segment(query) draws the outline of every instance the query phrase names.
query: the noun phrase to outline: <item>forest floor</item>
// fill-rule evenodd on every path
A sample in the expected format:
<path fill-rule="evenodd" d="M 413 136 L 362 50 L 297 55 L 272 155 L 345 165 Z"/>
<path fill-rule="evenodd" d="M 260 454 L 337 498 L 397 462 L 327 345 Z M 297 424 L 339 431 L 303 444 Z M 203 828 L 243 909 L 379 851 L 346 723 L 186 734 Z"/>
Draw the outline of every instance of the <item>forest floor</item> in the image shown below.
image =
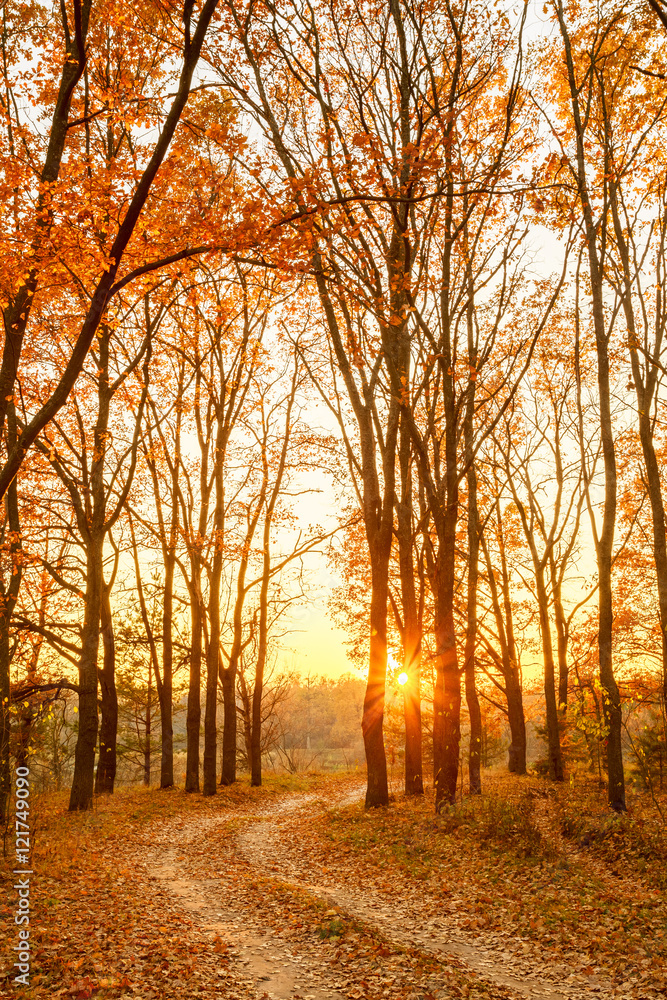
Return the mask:
<path fill-rule="evenodd" d="M 444 1000 L 449 998 L 571 1000 L 592 997 L 654 998 L 667 995 L 667 835 L 655 806 L 643 796 L 634 796 L 628 817 L 610 816 L 600 791 L 587 777 L 557 788 L 536 779 L 486 774 L 484 797 L 465 800 L 436 818 L 429 794 L 417 802 L 398 795 L 386 810 L 364 811 L 362 778 L 309 775 L 297 778 L 270 777 L 260 790 L 241 783 L 208 799 L 179 792 L 135 789 L 98 799 L 91 814 L 68 815 L 63 794 L 38 797 L 33 842 L 31 896 L 31 980 L 28 988 L 13 984 L 16 895 L 8 857 L 0 897 L 0 997 L 144 998 L 235 1000 Z"/>

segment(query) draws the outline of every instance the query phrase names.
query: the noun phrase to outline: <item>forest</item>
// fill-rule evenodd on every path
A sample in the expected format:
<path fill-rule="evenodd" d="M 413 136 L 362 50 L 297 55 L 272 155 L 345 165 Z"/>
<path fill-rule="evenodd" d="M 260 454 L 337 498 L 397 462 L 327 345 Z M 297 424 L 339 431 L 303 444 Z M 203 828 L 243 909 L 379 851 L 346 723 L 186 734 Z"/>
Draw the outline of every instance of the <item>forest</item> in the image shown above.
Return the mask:
<path fill-rule="evenodd" d="M 667 984 L 667 838 L 667 478 L 667 0 L 494 0 L 68 0 L 2 4 L 0 303 L 3 319 L 0 376 L 0 804 L 10 931 L 0 989 L 37 996 L 383 997 L 658 997 Z M 348 652 L 336 675 L 328 673 L 307 623 L 325 612 Z M 293 651 L 310 640 L 307 668 Z"/>

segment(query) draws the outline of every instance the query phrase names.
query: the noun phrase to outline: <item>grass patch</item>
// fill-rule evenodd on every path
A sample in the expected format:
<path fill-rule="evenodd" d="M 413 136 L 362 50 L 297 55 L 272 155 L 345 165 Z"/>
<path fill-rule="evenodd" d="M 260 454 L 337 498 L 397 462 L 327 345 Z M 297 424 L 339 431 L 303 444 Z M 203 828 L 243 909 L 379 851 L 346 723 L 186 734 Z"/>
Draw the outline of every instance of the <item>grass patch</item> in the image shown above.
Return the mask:
<path fill-rule="evenodd" d="M 663 892 L 667 875 L 667 839 L 649 800 L 634 797 L 628 817 L 610 816 L 599 788 L 590 780 L 556 786 L 540 779 L 490 774 L 485 777 L 485 796 L 469 798 L 435 816 L 432 794 L 419 799 L 399 798 L 386 809 L 365 811 L 354 805 L 312 820 L 312 836 L 321 843 L 331 869 L 340 864 L 351 875 L 356 868 L 375 875 L 376 884 L 390 888 L 398 878 L 421 882 L 427 895 L 461 916 L 461 925 L 475 934 L 494 932 L 535 941 L 555 960 L 568 962 L 574 968 L 599 967 L 622 982 L 630 975 L 646 976 L 649 968 L 652 981 L 667 986 L 667 907 Z M 578 848 L 578 840 L 586 830 L 598 831 Z"/>

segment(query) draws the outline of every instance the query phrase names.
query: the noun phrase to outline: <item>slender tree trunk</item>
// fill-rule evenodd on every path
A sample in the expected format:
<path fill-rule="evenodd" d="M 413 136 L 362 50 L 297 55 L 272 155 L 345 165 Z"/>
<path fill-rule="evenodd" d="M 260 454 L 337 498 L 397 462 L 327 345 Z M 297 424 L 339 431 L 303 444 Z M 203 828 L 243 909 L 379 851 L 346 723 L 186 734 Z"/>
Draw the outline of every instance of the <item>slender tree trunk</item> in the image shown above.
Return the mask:
<path fill-rule="evenodd" d="M 521 679 L 514 635 L 509 574 L 504 551 L 504 542 L 499 505 L 496 505 L 501 571 L 498 575 L 502 592 L 502 601 L 498 589 L 498 583 L 484 535 L 479 536 L 481 547 L 485 560 L 493 609 L 501 648 L 501 654 L 498 666 L 504 680 L 511 739 L 509 750 L 508 771 L 524 776 L 527 770 L 526 757 L 527 741 Z"/>
<path fill-rule="evenodd" d="M 535 570 L 544 666 L 544 683 L 549 760 L 549 771 L 551 779 L 557 781 L 563 781 L 563 767 L 560 740 L 558 707 L 556 701 L 555 670 L 552 641 L 546 590 L 545 586 L 542 566 L 536 566 Z"/>
<path fill-rule="evenodd" d="M 201 704 L 201 679 L 202 633 L 201 602 L 199 587 L 200 566 L 195 559 L 192 566 L 192 577 L 190 595 L 191 629 L 191 640 L 186 729 L 187 739 L 185 792 L 199 792 Z"/>
<path fill-rule="evenodd" d="M 100 607 L 103 587 L 102 572 L 102 558 L 103 532 L 97 532 L 90 537 L 87 548 L 86 590 L 81 649 L 78 668 L 79 677 L 78 734 L 75 752 L 74 771 L 69 804 L 69 811 L 86 810 L 92 807 L 95 771 L 95 755 L 98 731 L 98 670 L 97 665 L 100 630 Z"/>
<path fill-rule="evenodd" d="M 7 583 L 1 580 L 0 599 L 0 825 L 8 820 L 11 797 L 10 748 L 11 725 L 10 702 L 10 669 L 12 657 L 12 644 L 10 640 L 10 623 L 20 588 L 23 565 L 17 489 L 17 483 L 15 478 L 7 492 L 4 503 L 10 534 L 10 550 L 11 574 Z M 13 403 L 9 404 L 7 411 L 8 450 L 12 447 L 16 437 L 17 428 Z"/>
<path fill-rule="evenodd" d="M 468 573 L 467 616 L 465 654 L 465 684 L 466 700 L 470 721 L 470 741 L 468 766 L 470 790 L 470 794 L 481 794 L 482 788 L 481 781 L 482 716 L 475 678 L 475 660 L 477 629 L 477 598 L 479 542 L 476 491 L 476 475 L 471 465 L 468 474 Z"/>
<path fill-rule="evenodd" d="M 101 715 L 99 735 L 99 753 L 95 784 L 95 793 L 113 794 L 117 765 L 118 702 L 115 679 L 115 643 L 110 601 L 110 586 L 104 586 L 102 595 L 100 620 L 103 649 L 103 667 L 99 671 L 101 702 Z"/>
<path fill-rule="evenodd" d="M 247 759 L 252 773 L 252 756 L 253 752 L 252 737 L 252 701 L 243 672 L 239 673 L 239 691 L 241 699 L 242 707 L 243 735 Z"/>
<path fill-rule="evenodd" d="M 216 417 L 218 421 L 215 446 L 215 501 L 213 527 L 214 546 L 212 564 L 209 580 L 208 618 L 210 626 L 210 634 L 206 660 L 207 665 L 203 783 L 203 795 L 216 795 L 217 785 L 216 776 L 217 754 L 217 704 L 221 630 L 220 615 L 220 598 L 224 551 L 224 458 L 226 449 L 225 426 L 219 412 Z"/>
<path fill-rule="evenodd" d="M 151 658 L 149 664 L 145 732 L 144 755 L 144 775 L 143 782 L 144 786 L 149 787 L 151 778 L 151 746 L 152 724 L 152 685 L 153 663 Z"/>
<path fill-rule="evenodd" d="M 262 782 L 261 756 L 261 699 L 263 688 L 263 677 L 264 665 L 258 662 L 256 680 L 253 692 L 251 711 L 252 718 L 250 754 L 251 786 L 260 786 Z"/>
<path fill-rule="evenodd" d="M 259 634 L 256 665 L 252 701 L 251 747 L 251 785 L 260 786 L 262 782 L 261 765 L 261 733 L 262 719 L 261 714 L 264 685 L 264 677 L 267 654 L 268 640 L 268 592 L 270 565 L 270 528 L 271 522 L 267 511 L 264 535 L 263 577 L 260 589 L 259 626 Z"/>
<path fill-rule="evenodd" d="M 207 675 L 206 680 L 206 690 L 204 732 L 203 780 L 202 793 L 207 796 L 215 795 L 217 778 L 216 772 L 217 762 L 217 697 L 218 683 L 220 627 L 218 610 L 218 623 L 211 622 L 211 635 L 209 641 L 206 660 Z M 219 591 L 214 595 L 216 599 L 219 603 Z"/>
<path fill-rule="evenodd" d="M 656 320 L 652 349 L 652 354 L 646 353 L 642 367 L 638 351 L 639 335 L 636 327 L 633 303 L 633 287 L 630 251 L 626 232 L 621 220 L 618 187 L 613 181 L 610 186 L 610 203 L 612 211 L 616 240 L 623 268 L 623 291 L 622 300 L 627 329 L 627 341 L 637 402 L 638 423 L 652 517 L 654 559 L 656 572 L 658 595 L 658 607 L 661 635 L 661 645 L 663 700 L 667 705 L 667 524 L 660 471 L 655 449 L 653 420 L 651 415 L 654 409 L 663 347 L 664 325 Z M 665 235 L 665 220 L 661 226 L 661 257 L 664 253 Z M 658 282 L 662 278 L 659 262 L 656 268 Z"/>
<path fill-rule="evenodd" d="M 4 825 L 7 821 L 9 805 L 11 797 L 10 740 L 11 733 L 10 714 L 10 678 L 11 648 L 9 632 L 10 615 L 8 611 L 6 593 L 0 608 L 0 824 Z"/>
<path fill-rule="evenodd" d="M 172 634 L 173 618 L 173 591 L 175 556 L 175 537 L 165 562 L 164 599 L 162 621 L 162 682 L 159 694 L 161 737 L 160 788 L 168 788 L 174 785 L 173 699 L 173 638 Z M 176 504 L 174 499 L 174 509 L 176 509 Z"/>
<path fill-rule="evenodd" d="M 568 625 L 562 601 L 560 581 L 557 577 L 556 568 L 552 561 L 552 586 L 554 609 L 557 631 L 558 679 L 558 708 L 564 715 L 567 709 L 568 697 L 569 668 L 567 655 L 568 649 Z"/>
<path fill-rule="evenodd" d="M 475 675 L 475 659 L 477 640 L 477 596 L 479 572 L 479 522 L 477 498 L 477 477 L 475 462 L 473 434 L 474 429 L 475 382 L 471 377 L 468 387 L 464 425 L 464 452 L 467 471 L 466 476 L 468 495 L 468 518 L 467 523 L 468 557 L 467 615 L 464 666 L 466 700 L 470 722 L 470 740 L 468 765 L 470 794 L 481 794 L 482 717 Z M 468 342 L 468 365 L 475 370 L 477 363 L 474 326 L 474 282 L 468 274 L 469 300 L 467 320 Z"/>
<path fill-rule="evenodd" d="M 598 235 L 605 223 L 594 219 L 587 178 L 584 125 L 582 119 L 580 101 L 584 100 L 577 77 L 569 32 L 566 24 L 562 0 L 558 0 L 556 9 L 564 46 L 573 116 L 576 147 L 577 184 L 581 203 L 588 260 L 596 346 L 600 434 L 604 469 L 604 503 L 601 529 L 598 536 L 590 503 L 589 507 L 596 541 L 599 593 L 598 632 L 599 675 L 603 692 L 603 707 L 608 733 L 607 745 L 608 797 L 610 806 L 617 812 L 625 811 L 625 785 L 622 748 L 622 718 L 620 694 L 614 675 L 612 638 L 613 622 L 612 563 L 617 501 L 617 476 L 612 418 L 608 342 L 604 311 L 604 265 L 598 246 Z M 595 72 L 589 79 L 597 79 Z"/>

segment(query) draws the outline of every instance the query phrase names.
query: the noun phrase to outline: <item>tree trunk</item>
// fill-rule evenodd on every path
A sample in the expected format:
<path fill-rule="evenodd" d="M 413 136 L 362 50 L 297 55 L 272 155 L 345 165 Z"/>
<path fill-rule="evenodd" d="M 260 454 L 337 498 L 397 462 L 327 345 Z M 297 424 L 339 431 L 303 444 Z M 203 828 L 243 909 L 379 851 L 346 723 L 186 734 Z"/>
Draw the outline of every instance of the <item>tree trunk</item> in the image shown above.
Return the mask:
<path fill-rule="evenodd" d="M 144 786 L 150 787 L 151 773 L 151 746 L 152 724 L 152 685 L 153 663 L 152 658 L 149 661 L 147 701 L 145 731 L 144 756 L 144 773 L 143 782 Z"/>
<path fill-rule="evenodd" d="M 86 591 L 81 650 L 78 668 L 79 678 L 78 733 L 75 752 L 74 771 L 69 804 L 69 811 L 86 810 L 92 807 L 93 800 L 95 769 L 95 755 L 98 731 L 98 670 L 97 665 L 100 630 L 100 612 L 103 584 L 102 575 L 103 531 L 89 537 L 87 549 Z"/>
<path fill-rule="evenodd" d="M 11 649 L 9 633 L 9 616 L 7 608 L 7 599 L 5 594 L 0 612 L 0 824 L 4 826 L 8 819 L 9 804 L 11 800 L 10 738 L 11 733 L 9 700 L 10 696 L 10 677 Z"/>
<path fill-rule="evenodd" d="M 366 808 L 388 805 L 388 784 L 386 758 L 383 737 L 383 727 L 387 658 L 388 557 L 381 551 L 371 555 L 372 587 L 370 617 L 369 671 L 363 706 L 362 728 L 367 766 L 367 788 L 365 800 Z"/>
<path fill-rule="evenodd" d="M 252 714 L 251 745 L 250 765 L 251 769 L 251 786 L 261 786 L 262 781 L 261 764 L 261 696 L 264 685 L 256 683 L 254 687 L 251 710 Z"/>
<path fill-rule="evenodd" d="M 521 680 L 514 634 L 510 587 L 510 577 L 505 556 L 502 523 L 499 507 L 496 503 L 496 511 L 501 569 L 498 575 L 502 592 L 502 601 L 498 589 L 498 582 L 484 534 L 478 537 L 484 554 L 491 597 L 501 649 L 501 654 L 497 665 L 504 679 L 511 739 L 509 750 L 508 771 L 522 775 L 526 773 L 526 750 L 527 744 Z"/>
<path fill-rule="evenodd" d="M 558 676 L 558 708 L 563 714 L 567 711 L 569 670 L 567 657 L 568 643 L 568 625 L 562 601 L 560 581 L 557 577 L 556 568 L 552 558 L 552 590 L 557 632 Z"/>
<path fill-rule="evenodd" d="M 225 668 L 221 668 L 223 699 L 223 758 L 221 780 L 221 784 L 226 785 L 234 784 L 236 780 L 237 730 L 236 686 L 237 670 L 236 662 Z"/>
<path fill-rule="evenodd" d="M 477 626 L 476 616 L 477 564 L 476 554 L 471 552 L 468 573 L 468 608 L 465 651 L 465 686 L 466 700 L 470 721 L 470 739 L 468 769 L 470 790 L 470 794 L 481 794 L 481 766 L 482 720 L 479 698 L 476 688 L 475 673 L 476 630 Z"/>
<path fill-rule="evenodd" d="M 218 673 L 219 639 L 219 623 L 216 630 L 212 625 L 206 660 L 207 675 L 206 680 L 206 688 L 204 734 L 203 780 L 202 793 L 207 796 L 216 794 L 217 740 L 217 695 Z"/>
<path fill-rule="evenodd" d="M 477 639 L 477 595 L 479 572 L 479 523 L 477 499 L 477 480 L 473 442 L 474 407 L 475 399 L 475 381 L 471 378 L 468 388 L 464 426 L 464 441 L 468 495 L 468 520 L 467 524 L 468 558 L 467 614 L 464 665 L 466 700 L 470 722 L 470 738 L 468 766 L 470 794 L 482 794 L 481 781 L 482 717 L 475 676 L 475 659 Z M 474 343 L 473 302 L 473 280 L 469 277 L 470 299 L 468 314 L 468 350 L 469 366 L 473 369 L 478 361 Z"/>
<path fill-rule="evenodd" d="M 612 564 L 617 501 L 617 477 L 611 403 L 609 354 L 604 309 L 604 264 L 598 248 L 598 236 L 602 228 L 606 237 L 606 220 L 595 220 L 588 188 L 585 143 L 585 129 L 580 108 L 581 92 L 563 6 L 560 0 L 556 9 L 564 46 L 575 131 L 578 192 L 581 204 L 588 261 L 596 346 L 600 433 L 604 468 L 604 500 L 602 524 L 596 546 L 599 588 L 598 637 L 599 673 L 603 694 L 603 709 L 608 730 L 607 753 L 609 805 L 617 812 L 626 811 L 621 734 L 622 721 L 620 695 L 613 671 L 612 629 L 613 625 Z M 596 536 L 593 508 L 589 500 L 589 511 Z M 578 330 L 577 326 L 576 361 L 578 368 Z"/>
<path fill-rule="evenodd" d="M 117 765 L 118 702 L 115 679 L 115 643 L 110 602 L 110 586 L 104 586 L 102 595 L 100 620 L 103 649 L 103 667 L 99 671 L 101 702 L 101 716 L 99 736 L 99 753 L 95 784 L 95 792 L 99 794 L 113 794 Z"/>
<path fill-rule="evenodd" d="M 458 479 L 456 453 L 456 428 L 453 416 L 448 412 L 453 407 L 451 385 L 445 394 L 449 401 L 445 406 L 447 416 L 445 434 L 447 440 L 446 457 L 446 504 L 441 504 L 439 510 L 432 510 L 438 534 L 438 553 L 434 576 L 435 635 L 436 645 L 436 685 L 434 695 L 433 755 L 434 759 L 435 806 L 436 812 L 444 806 L 455 802 L 459 768 L 461 692 L 461 679 L 457 657 L 454 611 L 455 557 L 456 526 L 458 514 Z"/>
<path fill-rule="evenodd" d="M 523 705 L 521 684 L 516 667 L 509 666 L 504 676 L 505 682 L 511 740 L 509 751 L 508 771 L 521 775 L 525 775 L 527 770 L 526 753 L 527 745 L 525 719 Z"/>
<path fill-rule="evenodd" d="M 198 574 L 200 570 L 198 564 L 193 564 L 190 599 L 191 623 L 191 644 L 186 728 L 187 738 L 186 771 L 185 792 L 199 792 L 201 703 L 201 671 L 202 637 L 201 603 Z"/>
<path fill-rule="evenodd" d="M 0 594 L 0 826 L 8 821 L 12 786 L 10 764 L 10 746 L 11 726 L 10 703 L 10 669 L 12 658 L 12 644 L 10 640 L 10 623 L 21 584 L 23 563 L 18 503 L 17 484 L 15 478 L 8 490 L 5 499 L 6 516 L 10 531 L 10 545 L 11 575 L 6 586 L 3 579 Z M 13 402 L 7 407 L 7 426 L 9 447 L 11 447 L 16 437 L 16 422 Z"/>
<path fill-rule="evenodd" d="M 160 721 L 161 727 L 161 748 L 160 787 L 164 789 L 174 786 L 173 758 L 174 754 L 173 727 L 173 647 L 172 629 L 173 609 L 173 587 L 175 552 L 171 547 L 165 565 L 164 603 L 162 621 L 162 682 L 159 694 Z M 174 510 L 178 509 L 174 498 Z"/>
<path fill-rule="evenodd" d="M 459 766 L 461 689 L 460 676 L 457 660 L 453 608 L 440 594 L 436 599 L 435 615 L 436 659 L 436 682 L 434 694 L 434 718 L 433 743 L 435 798 L 436 812 L 445 805 L 455 803 Z"/>
<path fill-rule="evenodd" d="M 420 686 L 421 648 L 422 634 L 421 627 L 404 610 L 404 669 L 408 679 L 404 687 L 405 739 L 405 795 L 422 795 L 424 791 L 423 780 L 421 700 Z"/>
<path fill-rule="evenodd" d="M 246 681 L 242 671 L 239 675 L 239 686 L 242 705 L 243 735 L 247 759 L 252 773 L 252 756 L 253 752 L 252 739 L 252 702 Z"/>
<path fill-rule="evenodd" d="M 647 490 L 651 507 L 653 535 L 653 548 L 658 594 L 658 610 L 661 634 L 661 644 L 663 703 L 667 704 L 667 526 L 660 471 L 655 449 L 653 420 L 651 415 L 654 410 L 659 376 L 662 369 L 658 359 L 662 356 L 664 325 L 657 320 L 651 355 L 647 352 L 644 356 L 643 372 L 638 350 L 639 336 L 636 327 L 633 305 L 633 284 L 630 251 L 626 230 L 622 223 L 618 187 L 613 182 L 610 186 L 610 199 L 617 245 L 620 253 L 623 267 L 624 293 L 622 299 L 627 328 L 627 340 L 636 395 L 639 431 L 646 473 Z M 658 263 L 658 283 L 661 278 L 660 267 Z M 664 228 L 661 243 L 664 249 Z"/>
<path fill-rule="evenodd" d="M 408 678 L 404 688 L 405 744 L 405 795 L 423 795 L 422 733 L 420 680 L 421 666 L 422 630 L 416 592 L 413 553 L 412 508 L 412 481 L 410 461 L 410 434 L 402 417 L 400 431 L 399 456 L 401 483 L 401 496 L 397 506 L 397 533 L 403 618 L 402 629 L 403 651 L 403 668 Z"/>
<path fill-rule="evenodd" d="M 251 754 L 250 762 L 251 768 L 251 786 L 260 786 L 262 782 L 261 767 L 261 733 L 262 719 L 261 714 L 265 667 L 266 663 L 268 639 L 268 591 L 270 560 L 270 555 L 268 531 L 264 533 L 264 573 L 260 590 L 259 638 L 252 701 Z M 267 524 L 270 528 L 270 522 L 267 515 Z"/>
<path fill-rule="evenodd" d="M 563 781 L 563 769 L 562 754 L 560 745 L 559 714 L 556 700 L 555 677 L 555 669 L 546 590 L 544 583 L 543 568 L 536 565 L 535 571 L 544 664 L 544 683 L 550 778 L 556 781 Z"/>

